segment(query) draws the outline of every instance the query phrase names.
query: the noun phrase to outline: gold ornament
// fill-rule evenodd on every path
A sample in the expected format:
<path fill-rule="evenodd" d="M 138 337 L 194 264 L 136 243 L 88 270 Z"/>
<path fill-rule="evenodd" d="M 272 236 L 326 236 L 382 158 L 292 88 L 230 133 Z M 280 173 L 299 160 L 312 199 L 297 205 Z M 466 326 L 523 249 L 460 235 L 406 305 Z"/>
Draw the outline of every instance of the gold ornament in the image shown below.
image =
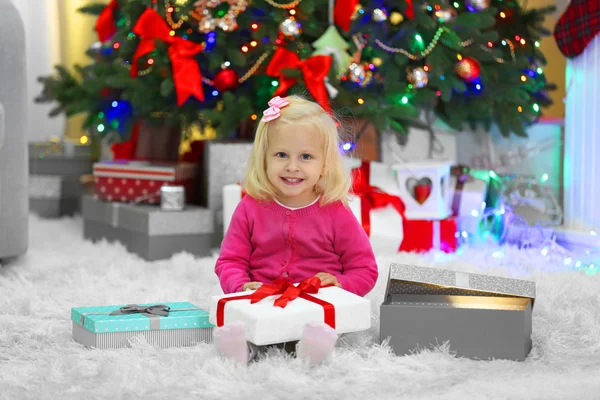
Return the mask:
<path fill-rule="evenodd" d="M 287 37 L 297 37 L 302 33 L 300 24 L 292 17 L 289 17 L 280 24 L 279 28 L 282 34 Z"/>
<path fill-rule="evenodd" d="M 378 9 L 374 9 L 372 13 L 372 19 L 376 22 L 382 22 L 386 21 L 388 17 L 387 13 L 384 9 L 376 8 Z"/>
<path fill-rule="evenodd" d="M 426 71 L 421 67 L 417 67 L 407 71 L 407 79 L 414 87 L 421 88 L 426 86 L 428 82 L 428 75 Z"/>
<path fill-rule="evenodd" d="M 456 10 L 453 8 L 446 8 L 448 9 L 444 9 L 436 10 L 434 14 L 434 18 L 440 22 L 444 23 L 448 23 L 456 18 L 457 14 Z"/>
<path fill-rule="evenodd" d="M 197 8 L 190 14 L 195 18 L 199 20 L 198 26 L 201 33 L 207 33 L 215 30 L 217 27 L 226 32 L 234 31 L 238 26 L 237 23 L 236 18 L 241 12 L 245 11 L 249 0 L 200 0 L 193 4 Z M 226 2 L 229 4 L 229 8 L 226 14 L 222 17 L 215 18 L 212 14 L 212 9 Z"/>
<path fill-rule="evenodd" d="M 382 59 L 378 57 L 374 57 L 372 60 L 373 65 L 377 66 L 375 67 L 379 67 L 383 64 L 383 60 Z"/>
<path fill-rule="evenodd" d="M 365 87 L 371 82 L 373 74 L 371 70 L 364 64 L 354 62 L 349 67 L 349 72 L 348 76 L 351 81 L 358 84 L 361 87 Z"/>
<path fill-rule="evenodd" d="M 389 20 L 392 25 L 397 25 L 403 22 L 404 21 L 404 17 L 400 12 L 394 11 L 390 13 Z"/>
<path fill-rule="evenodd" d="M 489 8 L 490 4 L 490 0 L 467 0 L 466 3 L 467 7 L 470 7 L 476 10 L 476 11 L 480 11 Z"/>

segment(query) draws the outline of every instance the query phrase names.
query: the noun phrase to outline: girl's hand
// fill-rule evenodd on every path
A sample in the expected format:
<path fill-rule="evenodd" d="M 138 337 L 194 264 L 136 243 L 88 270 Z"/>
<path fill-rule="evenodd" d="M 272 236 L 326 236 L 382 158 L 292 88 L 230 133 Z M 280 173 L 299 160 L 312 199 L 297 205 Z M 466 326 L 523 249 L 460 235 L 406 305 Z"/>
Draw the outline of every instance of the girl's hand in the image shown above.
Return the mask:
<path fill-rule="evenodd" d="M 321 285 L 324 286 L 333 285 L 341 288 L 342 286 L 338 281 L 336 277 L 331 274 L 323 272 L 318 273 L 314 276 L 317 277 L 321 280 Z"/>
<path fill-rule="evenodd" d="M 242 291 L 251 290 L 255 290 L 259 288 L 262 284 L 263 283 L 257 282 L 250 282 L 243 285 Z"/>

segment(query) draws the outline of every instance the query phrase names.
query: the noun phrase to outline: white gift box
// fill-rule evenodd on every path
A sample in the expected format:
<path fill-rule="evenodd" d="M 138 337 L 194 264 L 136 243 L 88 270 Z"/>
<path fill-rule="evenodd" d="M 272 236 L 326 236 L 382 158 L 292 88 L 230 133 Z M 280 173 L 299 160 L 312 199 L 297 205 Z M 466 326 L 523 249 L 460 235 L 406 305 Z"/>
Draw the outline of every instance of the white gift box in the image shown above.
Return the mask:
<path fill-rule="evenodd" d="M 223 231 L 224 235 L 227 232 L 231 219 L 236 208 L 242 198 L 242 187 L 238 184 L 228 184 L 223 186 L 223 212 L 222 216 L 223 220 Z"/>
<path fill-rule="evenodd" d="M 480 179 L 472 178 L 471 180 L 464 182 L 460 196 L 460 201 L 458 211 L 458 221 L 459 225 L 458 230 L 476 235 L 486 207 L 485 199 L 487 191 L 487 182 Z M 450 195 L 448 199 L 448 206 L 452 208 L 456 187 L 457 177 L 452 176 L 450 180 Z"/>
<path fill-rule="evenodd" d="M 451 215 L 451 211 L 448 204 L 450 196 L 450 172 L 451 162 L 429 160 L 431 161 L 413 162 L 392 165 L 396 173 L 398 192 L 406 207 L 405 214 L 407 219 L 416 220 L 439 220 L 444 219 Z M 420 202 L 418 197 L 414 192 L 417 186 L 429 186 L 430 190 L 429 194 L 423 202 Z"/>
<path fill-rule="evenodd" d="M 371 209 L 370 214 L 370 232 L 369 237 L 371 245 L 375 254 L 381 255 L 398 253 L 401 244 L 403 240 L 403 222 L 402 217 L 391 204 L 381 208 Z M 349 205 L 351 210 L 362 225 L 361 201 L 360 197 L 352 196 Z"/>
<path fill-rule="evenodd" d="M 299 297 L 289 302 L 285 308 L 273 306 L 275 301 L 281 295 L 274 295 L 265 298 L 259 302 L 251 304 L 249 299 L 233 300 L 226 303 L 223 310 L 224 326 L 237 320 L 246 323 L 247 335 L 247 340 L 256 345 L 267 345 L 299 340 L 306 324 L 325 323 L 325 314 L 323 306 L 314 302 Z M 338 334 L 361 331 L 369 329 L 371 325 L 371 301 L 337 287 L 320 288 L 318 293 L 309 295 L 332 304 L 335 309 L 335 329 Z M 217 326 L 217 308 L 220 299 L 244 296 L 254 293 L 254 290 L 245 292 L 212 297 L 210 308 L 210 322 Z"/>

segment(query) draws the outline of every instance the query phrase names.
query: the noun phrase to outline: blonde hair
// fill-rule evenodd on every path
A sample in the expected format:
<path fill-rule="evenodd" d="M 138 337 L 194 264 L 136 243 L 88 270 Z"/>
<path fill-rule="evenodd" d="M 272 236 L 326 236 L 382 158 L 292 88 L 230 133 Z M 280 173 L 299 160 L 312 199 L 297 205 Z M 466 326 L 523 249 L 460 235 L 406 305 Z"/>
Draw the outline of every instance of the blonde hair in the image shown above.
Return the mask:
<path fill-rule="evenodd" d="M 320 195 L 320 206 L 340 201 L 347 206 L 351 180 L 350 175 L 344 166 L 340 146 L 340 138 L 334 118 L 330 115 L 319 105 L 296 95 L 285 98 L 291 103 L 282 108 L 280 117 L 269 122 L 260 122 L 257 128 L 253 148 L 249 159 L 245 178 L 242 184 L 244 189 L 249 195 L 258 200 L 267 201 L 275 199 L 277 191 L 268 178 L 266 170 L 266 159 L 269 142 L 269 136 L 277 131 L 277 127 L 285 124 L 302 125 L 312 125 L 323 137 L 324 169 L 323 175 L 315 186 L 315 192 Z M 303 131 L 299 129 L 298 134 Z"/>

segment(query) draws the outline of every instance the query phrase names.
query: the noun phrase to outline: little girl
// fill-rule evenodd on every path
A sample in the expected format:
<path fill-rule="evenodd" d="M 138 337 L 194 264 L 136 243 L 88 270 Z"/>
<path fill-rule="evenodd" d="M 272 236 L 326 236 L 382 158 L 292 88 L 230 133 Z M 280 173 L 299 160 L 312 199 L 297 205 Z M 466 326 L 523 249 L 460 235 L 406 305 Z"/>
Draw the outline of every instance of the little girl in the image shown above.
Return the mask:
<path fill-rule="evenodd" d="M 350 186 L 350 177 L 343 164 L 335 121 L 319 105 L 296 96 L 284 98 L 275 97 L 269 103 L 258 126 L 243 186 L 246 193 L 234 212 L 231 222 L 223 241 L 215 269 L 224 293 L 231 293 L 256 289 L 263 283 L 269 283 L 278 278 L 297 283 L 312 277 L 320 278 L 322 285 L 335 285 L 362 297 L 371 291 L 378 277 L 378 269 L 368 236 L 347 205 Z M 334 329 L 324 323 L 317 325 L 307 325 L 297 348 L 298 356 L 309 358 L 312 364 L 319 364 L 331 352 L 337 339 Z M 215 343 L 221 354 L 243 362 L 249 361 L 255 354 L 255 348 L 246 344 L 245 327 L 242 323 L 232 323 L 216 329 L 214 336 Z"/>

